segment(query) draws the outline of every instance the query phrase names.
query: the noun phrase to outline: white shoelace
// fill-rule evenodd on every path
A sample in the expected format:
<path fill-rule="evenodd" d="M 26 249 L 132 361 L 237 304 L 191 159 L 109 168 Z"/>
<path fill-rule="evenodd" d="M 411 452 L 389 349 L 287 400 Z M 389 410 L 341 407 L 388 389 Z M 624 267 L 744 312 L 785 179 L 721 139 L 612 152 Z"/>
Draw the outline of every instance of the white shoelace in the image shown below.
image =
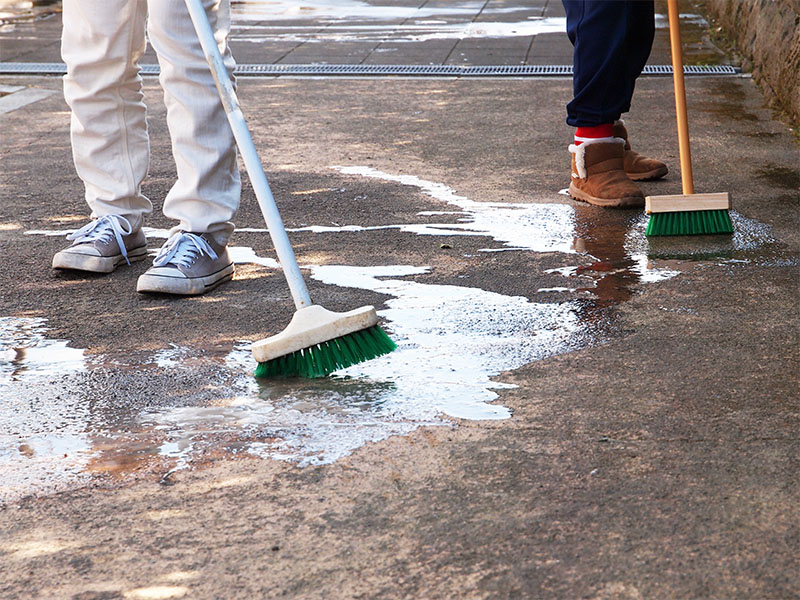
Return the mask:
<path fill-rule="evenodd" d="M 67 240 L 73 241 L 73 245 L 85 243 L 89 243 L 97 241 L 107 243 L 111 240 L 112 236 L 116 238 L 120 252 L 130 266 L 127 254 L 127 249 L 122 237 L 133 233 L 132 226 L 126 218 L 118 215 L 106 215 L 91 222 L 67 236 Z"/>
<path fill-rule="evenodd" d="M 207 255 L 213 260 L 219 258 L 217 254 L 204 238 L 198 235 L 186 232 L 177 232 L 170 237 L 162 247 L 154 260 L 154 266 L 159 267 L 164 266 L 170 263 L 180 266 L 188 267 L 196 261 L 199 256 Z"/>

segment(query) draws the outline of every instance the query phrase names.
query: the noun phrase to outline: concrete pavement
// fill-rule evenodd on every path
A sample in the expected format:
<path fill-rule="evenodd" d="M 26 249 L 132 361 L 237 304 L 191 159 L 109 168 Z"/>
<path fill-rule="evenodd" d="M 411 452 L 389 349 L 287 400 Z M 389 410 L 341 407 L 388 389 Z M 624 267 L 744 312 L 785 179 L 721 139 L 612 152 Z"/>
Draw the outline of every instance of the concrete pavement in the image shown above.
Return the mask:
<path fill-rule="evenodd" d="M 237 278 L 204 298 L 180 299 L 136 295 L 134 287 L 143 262 L 104 278 L 52 272 L 49 265 L 66 232 L 86 220 L 81 187 L 72 170 L 66 109 L 57 77 L 0 77 L 6 100 L 25 92 L 39 98 L 0 115 L 2 138 L 0 249 L 5 257 L 0 298 L 0 437 L 3 501 L 0 511 L 0 596 L 7 598 L 653 598 L 788 598 L 798 595 L 798 304 L 800 172 L 798 146 L 785 124 L 775 121 L 748 77 L 688 79 L 697 191 L 731 191 L 735 204 L 733 237 L 646 240 L 641 212 L 595 210 L 559 194 L 569 179 L 568 129 L 562 121 L 572 82 L 562 78 L 461 79 L 457 78 L 242 78 L 238 90 L 313 297 L 333 310 L 374 303 L 400 348 L 393 356 L 331 381 L 254 383 L 246 343 L 282 330 L 292 310 L 249 184 L 236 223 Z M 643 184 L 647 194 L 680 193 L 670 79 L 641 79 L 628 123 L 636 148 L 667 160 L 672 171 L 664 181 Z M 154 251 L 170 223 L 158 212 L 174 174 L 159 85 L 148 77 L 146 85 L 153 158 L 145 192 L 157 205 L 147 232 Z M 0 32 L 3 60 L 53 61 L 45 49 L 9 57 L 12 32 Z M 489 49 L 469 60 L 489 65 Z M 41 20 L 30 31 L 50 31 Z"/>

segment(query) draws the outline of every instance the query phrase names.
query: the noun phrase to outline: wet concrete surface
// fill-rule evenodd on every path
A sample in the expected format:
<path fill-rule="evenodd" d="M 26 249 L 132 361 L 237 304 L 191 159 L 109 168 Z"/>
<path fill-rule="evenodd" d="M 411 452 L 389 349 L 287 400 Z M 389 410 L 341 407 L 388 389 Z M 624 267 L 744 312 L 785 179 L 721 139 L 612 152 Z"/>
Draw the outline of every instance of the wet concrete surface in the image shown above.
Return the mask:
<path fill-rule="evenodd" d="M 572 64 L 572 46 L 564 35 L 564 9 L 559 0 L 538 0 L 526 2 L 508 2 L 504 0 L 417 3 L 350 0 L 306 2 L 301 5 L 291 0 L 270 1 L 246 0 L 233 3 L 231 48 L 241 64 L 339 64 L 554 65 Z M 7 62 L 60 62 L 60 1 L 31 7 L 30 3 L 1 0 L 0 5 L 0 60 Z M 692 65 L 730 64 L 728 57 L 713 44 L 708 24 L 690 0 L 680 0 L 685 63 Z M 670 64 L 665 0 L 656 1 L 657 33 L 649 64 Z M 149 47 L 142 64 L 156 64 L 157 58 Z"/>
<path fill-rule="evenodd" d="M 750 79 L 691 79 L 688 85 L 697 191 L 731 191 L 735 236 L 647 240 L 640 211 L 604 211 L 571 201 L 559 191 L 569 183 L 568 129 L 562 124 L 569 80 L 243 79 L 240 96 L 313 297 L 337 311 L 374 302 L 399 351 L 326 381 L 258 383 L 251 376 L 247 342 L 279 332 L 291 318 L 291 303 L 248 183 L 232 241 L 240 261 L 235 281 L 199 299 L 138 296 L 133 289 L 145 262 L 104 277 L 52 272 L 49 260 L 86 216 L 80 184 L 72 171 L 66 110 L 57 79 L 27 77 L 0 81 L 55 93 L 0 116 L 4 139 L 0 247 L 13 268 L 0 271 L 0 394 L 3 398 L 0 596 L 12 598 L 221 597 L 500 597 L 792 597 L 798 593 L 798 283 L 797 146 L 784 125 L 771 119 Z M 667 180 L 642 184 L 646 194 L 680 193 L 669 80 L 643 79 L 627 122 L 636 147 L 670 162 Z M 146 80 L 153 160 L 145 192 L 157 205 L 147 233 L 154 251 L 170 224 L 158 212 L 174 175 L 158 86 Z"/>

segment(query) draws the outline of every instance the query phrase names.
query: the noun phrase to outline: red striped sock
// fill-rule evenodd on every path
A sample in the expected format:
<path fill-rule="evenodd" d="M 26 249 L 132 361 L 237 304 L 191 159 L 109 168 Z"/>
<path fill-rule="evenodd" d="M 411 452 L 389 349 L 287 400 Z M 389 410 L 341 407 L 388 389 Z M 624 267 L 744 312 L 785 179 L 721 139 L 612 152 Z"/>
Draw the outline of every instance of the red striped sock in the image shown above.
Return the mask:
<path fill-rule="evenodd" d="M 584 142 L 602 138 L 613 138 L 613 123 L 609 123 L 591 127 L 577 127 L 574 138 L 574 144 L 577 146 Z"/>

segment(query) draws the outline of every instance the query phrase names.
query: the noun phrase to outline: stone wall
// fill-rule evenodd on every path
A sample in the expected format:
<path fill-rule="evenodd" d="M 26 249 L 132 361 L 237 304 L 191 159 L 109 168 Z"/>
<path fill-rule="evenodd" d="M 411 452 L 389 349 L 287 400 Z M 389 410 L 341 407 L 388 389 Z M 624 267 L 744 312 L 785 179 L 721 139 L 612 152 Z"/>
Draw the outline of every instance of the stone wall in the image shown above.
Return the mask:
<path fill-rule="evenodd" d="M 722 29 L 744 59 L 743 68 L 750 70 L 772 106 L 786 113 L 795 125 L 800 125 L 800 0 L 706 0 L 704 4 L 714 24 Z"/>

